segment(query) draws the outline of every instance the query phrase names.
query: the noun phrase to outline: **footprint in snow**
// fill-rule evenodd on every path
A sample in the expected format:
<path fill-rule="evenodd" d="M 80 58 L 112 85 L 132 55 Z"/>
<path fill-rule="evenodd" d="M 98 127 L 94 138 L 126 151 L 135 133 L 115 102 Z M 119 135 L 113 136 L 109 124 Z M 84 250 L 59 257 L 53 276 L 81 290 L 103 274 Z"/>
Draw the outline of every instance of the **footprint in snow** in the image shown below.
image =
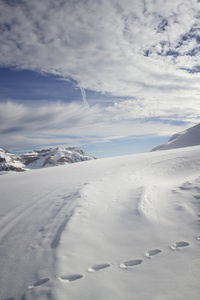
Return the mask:
<path fill-rule="evenodd" d="M 46 231 L 45 230 L 45 228 L 43 227 L 41 227 L 39 231 L 40 232 Z"/>
<path fill-rule="evenodd" d="M 146 254 L 146 257 L 152 258 L 151 257 L 160 253 L 161 253 L 161 250 L 159 249 L 155 249 L 151 250 L 148 250 L 150 251 L 146 252 L 145 256 Z"/>
<path fill-rule="evenodd" d="M 137 265 L 139 265 L 144 261 L 140 259 L 136 260 L 132 260 L 121 263 L 120 264 L 120 268 L 128 268 L 133 267 Z"/>
<path fill-rule="evenodd" d="M 32 285 L 28 287 L 28 289 L 32 289 L 45 283 L 51 279 L 48 278 L 45 278 L 41 279 L 36 282 Z"/>
<path fill-rule="evenodd" d="M 83 213 L 81 211 L 77 211 L 76 214 L 77 215 L 79 215 Z"/>
<path fill-rule="evenodd" d="M 189 246 L 189 243 L 184 241 L 179 241 L 181 242 L 176 242 L 174 243 L 170 246 L 169 247 L 173 250 L 178 250 L 176 249 L 184 247 Z"/>
<path fill-rule="evenodd" d="M 83 278 L 83 275 L 79 274 L 74 274 L 72 275 L 68 275 L 59 277 L 60 280 L 68 283 L 74 281 L 78 280 L 79 279 Z"/>
<path fill-rule="evenodd" d="M 89 272 L 96 272 L 109 267 L 112 265 L 109 263 L 105 263 L 103 264 L 98 264 L 93 266 L 88 269 Z"/>

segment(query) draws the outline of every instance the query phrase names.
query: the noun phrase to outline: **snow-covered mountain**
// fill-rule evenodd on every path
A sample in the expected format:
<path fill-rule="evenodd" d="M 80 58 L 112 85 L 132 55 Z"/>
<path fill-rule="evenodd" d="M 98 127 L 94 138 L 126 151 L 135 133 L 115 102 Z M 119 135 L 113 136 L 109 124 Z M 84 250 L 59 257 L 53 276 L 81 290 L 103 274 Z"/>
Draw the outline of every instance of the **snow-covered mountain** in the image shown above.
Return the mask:
<path fill-rule="evenodd" d="M 0 148 L 0 171 L 15 171 L 19 172 L 31 169 L 36 169 L 45 167 L 49 167 L 61 165 L 71 163 L 90 160 L 95 159 L 94 157 L 88 156 L 80 149 L 77 147 L 72 147 L 70 148 L 52 148 L 40 150 L 35 150 L 29 153 L 21 155 L 17 155 L 9 153 L 8 151 Z"/>
<path fill-rule="evenodd" d="M 0 177 L 0 300 L 6 300 L 113 300 L 153 300 L 157 299 L 172 300 L 197 300 L 200 295 L 200 186 L 200 146 L 195 146 L 165 151 L 94 160 L 78 164 L 63 165 L 57 168 L 46 168 L 12 174 L 8 172 Z"/>
<path fill-rule="evenodd" d="M 185 131 L 175 134 L 171 137 L 167 143 L 160 145 L 151 150 L 152 151 L 156 151 L 172 149 L 180 148 L 184 147 L 188 147 L 193 146 L 200 145 L 200 124 L 199 124 L 190 128 Z"/>

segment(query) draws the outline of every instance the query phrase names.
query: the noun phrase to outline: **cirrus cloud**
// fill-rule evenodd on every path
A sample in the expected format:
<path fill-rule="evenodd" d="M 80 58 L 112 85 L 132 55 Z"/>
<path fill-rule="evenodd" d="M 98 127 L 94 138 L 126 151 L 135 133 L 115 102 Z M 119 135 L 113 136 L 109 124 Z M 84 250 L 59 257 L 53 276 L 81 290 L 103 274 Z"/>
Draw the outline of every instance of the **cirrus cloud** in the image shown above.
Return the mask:
<path fill-rule="evenodd" d="M 74 103 L 68 104 L 61 102 L 37 102 L 37 104 L 25 103 L 19 103 L 11 101 L 0 103 L 0 128 L 1 146 L 10 150 L 15 150 L 52 145 L 61 145 L 68 146 L 72 145 L 77 146 L 81 145 L 106 142 L 118 139 L 146 136 L 171 136 L 175 131 L 180 131 L 184 128 L 186 129 L 189 123 L 194 124 L 198 121 L 200 110 L 197 103 L 193 102 L 194 108 L 189 109 L 188 103 L 184 104 L 178 118 L 175 112 L 176 106 L 171 102 L 171 111 L 167 111 L 168 117 L 166 119 L 166 111 L 169 108 L 163 106 L 162 102 L 140 99 L 142 100 L 127 100 L 105 107 L 97 105 L 92 107 L 79 103 Z M 164 121 L 175 120 L 180 122 L 180 124 L 170 124 Z"/>

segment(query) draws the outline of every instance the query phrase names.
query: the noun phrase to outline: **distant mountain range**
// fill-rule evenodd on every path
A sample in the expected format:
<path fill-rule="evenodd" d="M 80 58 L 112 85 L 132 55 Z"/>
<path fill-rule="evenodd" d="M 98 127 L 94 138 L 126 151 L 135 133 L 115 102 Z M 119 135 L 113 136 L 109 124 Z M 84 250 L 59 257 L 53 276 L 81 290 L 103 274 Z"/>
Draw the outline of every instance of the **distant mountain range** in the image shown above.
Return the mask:
<path fill-rule="evenodd" d="M 198 124 L 190 128 L 185 131 L 175 134 L 171 137 L 167 143 L 160 145 L 152 149 L 151 151 L 156 151 L 173 149 L 187 147 L 193 146 L 200 145 L 200 124 Z"/>
<path fill-rule="evenodd" d="M 20 155 L 11 154 L 6 150 L 0 148 L 0 171 L 18 171 L 16 172 L 24 171 L 32 169 L 36 169 L 61 165 L 78 162 L 90 160 L 95 159 L 94 157 L 88 156 L 80 149 L 77 147 L 72 147 L 70 148 L 52 148 L 39 150 L 35 150 L 29 153 Z"/>

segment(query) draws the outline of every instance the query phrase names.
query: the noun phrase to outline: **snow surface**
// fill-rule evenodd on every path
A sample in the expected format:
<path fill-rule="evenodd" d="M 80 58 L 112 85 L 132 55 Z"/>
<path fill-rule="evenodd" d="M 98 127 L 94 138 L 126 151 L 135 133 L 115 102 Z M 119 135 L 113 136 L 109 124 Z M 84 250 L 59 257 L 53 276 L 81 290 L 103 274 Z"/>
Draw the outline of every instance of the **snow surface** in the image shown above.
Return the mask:
<path fill-rule="evenodd" d="M 156 300 L 179 299 L 195 300 L 200 298 L 200 190 L 200 146 L 186 148 L 88 161 L 81 164 L 73 164 L 21 173 L 0 175 L 0 299 L 7 300 L 45 299 L 62 300 L 125 300 Z"/>
<path fill-rule="evenodd" d="M 167 143 L 160 145 L 151 150 L 152 151 L 156 151 L 173 149 L 193 146 L 200 145 L 200 124 L 198 124 L 190 128 L 185 131 L 178 133 L 174 134 L 169 140 Z"/>

